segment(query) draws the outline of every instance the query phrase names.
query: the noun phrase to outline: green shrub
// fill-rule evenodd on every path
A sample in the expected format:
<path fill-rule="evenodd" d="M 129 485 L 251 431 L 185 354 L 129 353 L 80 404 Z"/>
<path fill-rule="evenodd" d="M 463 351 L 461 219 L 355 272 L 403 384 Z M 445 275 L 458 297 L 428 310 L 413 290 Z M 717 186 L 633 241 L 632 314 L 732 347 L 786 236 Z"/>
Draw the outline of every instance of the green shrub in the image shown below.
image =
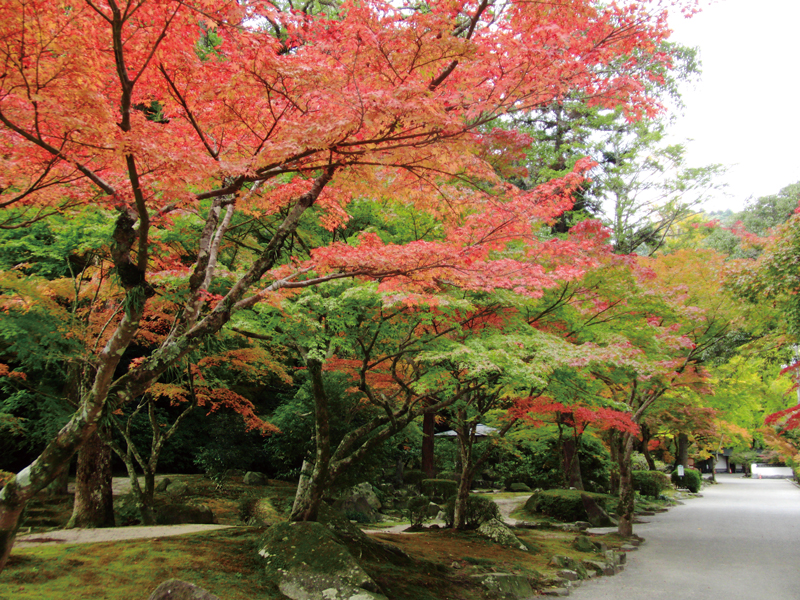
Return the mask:
<path fill-rule="evenodd" d="M 239 499 L 237 503 L 237 512 L 240 520 L 247 525 L 251 524 L 255 518 L 256 506 L 260 498 L 255 492 L 245 492 Z"/>
<path fill-rule="evenodd" d="M 585 521 L 589 518 L 583 506 L 581 494 L 586 494 L 593 498 L 599 506 L 608 512 L 612 512 L 617 499 L 611 495 L 574 490 L 553 489 L 539 492 L 529 498 L 525 505 L 527 511 L 533 513 L 540 513 L 564 522 Z"/>
<path fill-rule="evenodd" d="M 423 495 L 419 496 L 413 497 L 408 500 L 407 511 L 409 520 L 412 528 L 419 528 L 428 518 L 427 512 L 430 504 L 430 497 Z"/>
<path fill-rule="evenodd" d="M 676 487 L 688 489 L 690 492 L 695 493 L 699 492 L 702 482 L 700 472 L 692 469 L 685 469 L 683 476 L 679 476 L 676 469 L 671 475 L 671 481 Z"/>
<path fill-rule="evenodd" d="M 426 479 L 426 476 L 424 472 L 420 470 L 416 470 L 412 469 L 404 472 L 403 476 L 403 480 L 404 484 L 419 487 L 422 481 Z"/>
<path fill-rule="evenodd" d="M 422 494 L 433 497 L 447 498 L 456 494 L 459 485 L 454 481 L 447 479 L 425 479 L 420 482 L 420 487 Z"/>
<path fill-rule="evenodd" d="M 483 523 L 492 519 L 500 519 L 500 513 L 498 505 L 493 501 L 485 496 L 475 495 L 470 495 L 467 500 L 467 505 L 465 523 L 466 527 L 471 529 L 479 527 Z M 453 495 L 447 501 L 444 509 L 447 525 L 452 527 L 454 522 L 455 505 L 457 496 Z"/>
<path fill-rule="evenodd" d="M 670 486 L 670 478 L 664 473 L 658 471 L 640 470 L 633 470 L 632 475 L 633 485 L 635 490 L 640 492 L 642 495 L 657 498 L 662 492 Z"/>

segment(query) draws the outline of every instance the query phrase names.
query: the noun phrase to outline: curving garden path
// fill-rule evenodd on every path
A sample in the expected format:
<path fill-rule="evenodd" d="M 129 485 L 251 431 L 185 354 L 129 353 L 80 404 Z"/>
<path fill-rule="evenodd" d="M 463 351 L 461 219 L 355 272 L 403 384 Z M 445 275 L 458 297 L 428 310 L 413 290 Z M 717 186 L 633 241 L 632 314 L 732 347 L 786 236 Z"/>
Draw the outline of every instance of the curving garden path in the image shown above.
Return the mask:
<path fill-rule="evenodd" d="M 635 527 L 635 532 L 648 540 L 638 552 L 630 555 L 625 571 L 615 577 L 589 582 L 572 592 L 572 597 L 579 600 L 797 600 L 800 596 L 800 490 L 791 481 L 783 479 L 746 479 L 738 475 L 717 476 L 720 483 L 702 490 L 702 498 L 693 499 L 665 513 L 648 518 L 649 522 Z"/>

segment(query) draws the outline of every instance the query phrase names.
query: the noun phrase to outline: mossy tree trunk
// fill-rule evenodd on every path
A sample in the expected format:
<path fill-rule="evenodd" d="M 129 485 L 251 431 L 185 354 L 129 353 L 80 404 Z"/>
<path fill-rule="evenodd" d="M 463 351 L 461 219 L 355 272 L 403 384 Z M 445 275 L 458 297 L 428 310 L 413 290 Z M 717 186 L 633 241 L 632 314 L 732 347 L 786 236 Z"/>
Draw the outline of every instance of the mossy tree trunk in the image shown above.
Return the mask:
<path fill-rule="evenodd" d="M 115 525 L 113 505 L 111 458 L 111 450 L 104 442 L 100 434 L 97 430 L 87 440 L 78 452 L 73 512 L 66 528 L 96 528 L 111 527 Z"/>
<path fill-rule="evenodd" d="M 428 411 L 423 414 L 423 421 L 422 434 L 423 432 L 421 459 L 421 469 L 425 474 L 427 478 L 432 479 L 436 477 L 434 460 L 435 440 L 435 413 Z"/>
<path fill-rule="evenodd" d="M 618 534 L 623 537 L 630 537 L 633 533 L 633 523 L 635 506 L 634 501 L 634 493 L 632 477 L 632 463 L 631 459 L 634 442 L 634 434 L 626 432 L 621 435 L 618 454 L 619 480 L 619 499 L 617 511 L 618 515 Z"/>
<path fill-rule="evenodd" d="M 331 456 L 330 422 L 329 401 L 324 386 L 322 374 L 322 361 L 309 358 L 306 362 L 312 385 L 312 389 L 315 405 L 315 444 L 316 448 L 315 457 L 310 476 L 306 473 L 306 480 L 301 477 L 291 514 L 291 521 L 316 521 L 323 495 L 329 483 L 328 478 L 330 468 Z M 308 467 L 305 461 L 302 470 L 307 471 Z"/>

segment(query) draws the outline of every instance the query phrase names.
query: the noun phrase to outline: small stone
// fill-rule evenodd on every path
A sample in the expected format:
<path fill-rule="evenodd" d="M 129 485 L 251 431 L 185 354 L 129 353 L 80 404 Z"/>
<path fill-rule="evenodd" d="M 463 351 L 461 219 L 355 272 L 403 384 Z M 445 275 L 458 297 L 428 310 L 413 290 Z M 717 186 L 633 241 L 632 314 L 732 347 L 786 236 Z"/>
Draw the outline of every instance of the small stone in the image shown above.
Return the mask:
<path fill-rule="evenodd" d="M 557 571 L 557 576 L 562 579 L 570 581 L 577 581 L 579 578 L 578 573 L 572 570 L 565 569 Z"/>
<path fill-rule="evenodd" d="M 564 587 L 562 588 L 550 588 L 542 591 L 542 595 L 549 596 L 564 597 L 569 596 L 569 589 Z"/>
<path fill-rule="evenodd" d="M 175 579 L 170 579 L 159 585 L 149 596 L 148 600 L 220 600 L 218 596 L 214 595 L 203 589 L 191 583 Z"/>
<path fill-rule="evenodd" d="M 450 566 L 451 566 L 452 569 L 456 569 L 457 570 L 462 568 L 462 565 L 457 561 L 453 561 Z"/>
<path fill-rule="evenodd" d="M 620 548 L 621 551 L 626 552 L 634 551 L 638 550 L 638 547 L 634 545 L 630 544 L 623 544 Z"/>

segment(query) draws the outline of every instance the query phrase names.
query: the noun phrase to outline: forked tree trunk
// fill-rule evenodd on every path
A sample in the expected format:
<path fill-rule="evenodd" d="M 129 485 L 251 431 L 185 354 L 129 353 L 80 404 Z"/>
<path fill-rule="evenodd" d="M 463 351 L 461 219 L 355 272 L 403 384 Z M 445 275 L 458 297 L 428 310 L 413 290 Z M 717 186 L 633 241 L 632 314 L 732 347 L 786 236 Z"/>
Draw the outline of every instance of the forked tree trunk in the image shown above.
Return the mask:
<path fill-rule="evenodd" d="M 75 487 L 75 497 L 72 515 L 66 528 L 92 528 L 113 527 L 115 523 L 114 519 L 112 485 L 111 454 L 111 449 L 104 443 L 100 434 L 96 430 L 81 448 L 78 453 Z"/>

